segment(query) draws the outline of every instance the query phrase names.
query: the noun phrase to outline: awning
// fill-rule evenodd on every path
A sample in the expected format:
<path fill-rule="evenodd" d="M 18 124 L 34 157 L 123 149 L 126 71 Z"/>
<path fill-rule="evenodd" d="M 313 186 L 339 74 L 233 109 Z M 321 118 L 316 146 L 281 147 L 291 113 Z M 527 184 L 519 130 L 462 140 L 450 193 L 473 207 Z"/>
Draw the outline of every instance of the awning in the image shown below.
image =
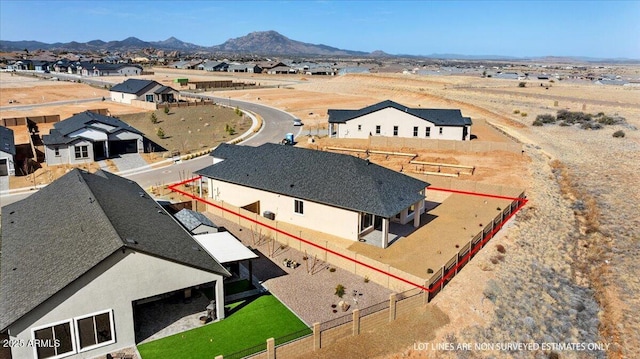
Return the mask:
<path fill-rule="evenodd" d="M 234 236 L 230 233 L 225 231 L 226 232 L 221 232 L 195 235 L 194 237 L 203 248 L 211 255 L 221 263 L 226 263 L 255 258 L 259 257 L 255 253 L 245 246 Z"/>

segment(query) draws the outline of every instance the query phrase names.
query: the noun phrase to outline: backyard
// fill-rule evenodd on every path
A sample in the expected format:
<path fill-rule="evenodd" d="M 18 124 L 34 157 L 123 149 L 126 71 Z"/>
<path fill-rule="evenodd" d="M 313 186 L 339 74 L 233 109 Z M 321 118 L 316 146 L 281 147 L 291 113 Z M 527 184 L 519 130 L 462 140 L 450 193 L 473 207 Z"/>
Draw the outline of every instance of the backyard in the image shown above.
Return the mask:
<path fill-rule="evenodd" d="M 255 348 L 255 352 L 265 349 L 257 346 L 265 344 L 268 338 L 277 338 L 294 333 L 293 337 L 298 337 L 310 334 L 311 330 L 276 298 L 269 293 L 261 296 L 243 299 L 226 305 L 225 307 L 229 314 L 224 320 L 144 344 L 139 344 L 138 349 L 143 359 L 166 358 L 170 357 L 179 358 L 212 358 L 219 355 L 226 356 L 250 348 Z M 243 353 L 247 355 L 252 353 Z"/>

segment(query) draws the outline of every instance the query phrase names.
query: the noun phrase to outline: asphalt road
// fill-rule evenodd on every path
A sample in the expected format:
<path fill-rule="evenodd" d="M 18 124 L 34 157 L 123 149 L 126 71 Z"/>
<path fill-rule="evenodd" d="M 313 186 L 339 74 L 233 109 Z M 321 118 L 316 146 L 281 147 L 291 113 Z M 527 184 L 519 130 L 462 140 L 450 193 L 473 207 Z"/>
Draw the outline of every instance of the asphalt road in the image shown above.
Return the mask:
<path fill-rule="evenodd" d="M 250 111 L 261 116 L 263 120 L 263 128 L 253 137 L 242 143 L 242 145 L 255 146 L 270 142 L 273 143 L 279 143 L 286 133 L 291 132 L 295 134 L 299 133 L 299 127 L 293 126 L 293 116 L 283 111 L 268 106 L 225 98 L 216 97 L 193 94 L 194 97 L 199 97 L 207 99 L 211 99 L 220 104 L 234 107 L 238 107 L 244 110 Z M 143 189 L 147 190 L 152 186 L 162 185 L 176 182 L 193 177 L 193 172 L 212 164 L 212 158 L 209 156 L 204 156 L 195 159 L 173 164 L 162 168 L 124 175 L 126 177 L 137 182 Z M 3 195 L 0 199 L 0 206 L 12 203 L 28 197 L 33 191 L 8 195 Z"/>

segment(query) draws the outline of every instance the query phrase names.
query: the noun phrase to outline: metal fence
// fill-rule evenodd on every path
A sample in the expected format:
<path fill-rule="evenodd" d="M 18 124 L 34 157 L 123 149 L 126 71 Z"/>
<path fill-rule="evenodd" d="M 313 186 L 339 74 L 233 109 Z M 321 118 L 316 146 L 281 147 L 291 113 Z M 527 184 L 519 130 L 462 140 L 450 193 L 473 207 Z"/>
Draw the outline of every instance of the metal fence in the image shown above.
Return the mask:
<path fill-rule="evenodd" d="M 225 359 L 240 359 L 253 355 L 261 353 L 266 351 L 267 347 L 266 342 L 264 342 L 259 345 L 253 346 L 254 347 L 249 347 L 237 352 L 231 354 L 225 355 L 224 356 Z"/>
<path fill-rule="evenodd" d="M 313 334 L 313 332 L 311 328 L 305 328 L 305 329 L 285 335 L 274 339 L 275 346 L 279 346 L 282 345 L 305 338 Z"/>
<path fill-rule="evenodd" d="M 346 323 L 351 322 L 353 318 L 353 314 L 346 314 L 346 315 L 327 321 L 320 324 L 320 331 L 325 331 L 332 328 L 337 327 Z"/>

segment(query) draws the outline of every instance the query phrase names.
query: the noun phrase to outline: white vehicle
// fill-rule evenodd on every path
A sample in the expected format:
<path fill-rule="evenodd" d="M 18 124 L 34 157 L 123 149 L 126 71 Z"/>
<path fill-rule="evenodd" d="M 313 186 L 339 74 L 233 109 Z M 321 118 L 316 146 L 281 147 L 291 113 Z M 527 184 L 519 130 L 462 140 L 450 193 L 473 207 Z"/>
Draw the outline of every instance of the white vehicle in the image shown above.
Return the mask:
<path fill-rule="evenodd" d="M 300 119 L 294 119 L 293 121 L 293 125 L 296 126 L 301 126 L 303 125 Z"/>

